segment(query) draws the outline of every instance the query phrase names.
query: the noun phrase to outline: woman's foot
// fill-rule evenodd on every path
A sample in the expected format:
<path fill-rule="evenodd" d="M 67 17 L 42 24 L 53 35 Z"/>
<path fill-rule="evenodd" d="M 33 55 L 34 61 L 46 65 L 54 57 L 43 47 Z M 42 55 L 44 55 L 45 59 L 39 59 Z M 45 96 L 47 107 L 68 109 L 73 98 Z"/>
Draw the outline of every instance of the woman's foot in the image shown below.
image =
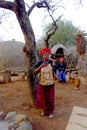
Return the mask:
<path fill-rule="evenodd" d="M 49 115 L 49 118 L 52 119 L 54 118 L 54 114 L 53 113 Z"/>
<path fill-rule="evenodd" d="M 42 116 L 44 116 L 44 112 L 42 110 L 41 115 Z"/>

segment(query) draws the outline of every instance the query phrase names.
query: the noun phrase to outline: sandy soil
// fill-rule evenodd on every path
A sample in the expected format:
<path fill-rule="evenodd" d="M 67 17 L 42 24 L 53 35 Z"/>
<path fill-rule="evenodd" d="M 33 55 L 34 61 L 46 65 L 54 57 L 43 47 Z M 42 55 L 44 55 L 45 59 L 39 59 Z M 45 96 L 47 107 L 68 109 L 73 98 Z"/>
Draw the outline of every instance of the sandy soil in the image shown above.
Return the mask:
<path fill-rule="evenodd" d="M 54 119 L 50 119 L 46 116 L 41 117 L 40 112 L 42 110 L 38 110 L 34 107 L 31 107 L 30 102 L 30 94 L 29 87 L 27 81 L 19 81 L 15 78 L 16 79 L 11 81 L 13 82 L 8 83 L 0 84 L 0 111 L 2 110 L 6 113 L 11 111 L 15 111 L 18 113 L 26 114 L 29 118 L 31 122 L 33 125 L 33 130 L 65 130 L 69 120 L 73 107 L 74 106 L 79 106 L 87 108 L 87 84 L 85 83 L 80 85 L 80 90 L 75 90 L 74 87 L 74 83 L 68 82 L 66 86 L 62 84 L 59 84 L 56 80 L 55 95 L 55 117 Z"/>

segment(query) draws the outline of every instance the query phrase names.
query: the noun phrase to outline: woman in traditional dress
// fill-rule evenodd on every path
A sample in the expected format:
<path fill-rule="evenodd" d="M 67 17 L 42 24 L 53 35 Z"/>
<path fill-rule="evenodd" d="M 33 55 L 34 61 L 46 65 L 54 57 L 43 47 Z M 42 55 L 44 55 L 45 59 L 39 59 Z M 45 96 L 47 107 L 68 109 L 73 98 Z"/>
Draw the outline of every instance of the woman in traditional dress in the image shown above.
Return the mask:
<path fill-rule="evenodd" d="M 54 118 L 54 102 L 55 94 L 54 90 L 55 92 L 54 87 L 54 76 L 56 76 L 56 73 L 53 77 L 53 73 L 52 62 L 53 61 L 49 60 L 49 58 L 51 54 L 51 50 L 49 48 L 45 48 L 40 51 L 40 55 L 41 55 L 43 60 L 38 62 L 36 66 L 36 68 L 34 72 L 36 73 L 36 74 L 40 72 L 40 81 L 37 89 L 36 100 L 36 107 L 42 109 L 41 115 L 48 115 L 50 119 L 51 118 Z"/>

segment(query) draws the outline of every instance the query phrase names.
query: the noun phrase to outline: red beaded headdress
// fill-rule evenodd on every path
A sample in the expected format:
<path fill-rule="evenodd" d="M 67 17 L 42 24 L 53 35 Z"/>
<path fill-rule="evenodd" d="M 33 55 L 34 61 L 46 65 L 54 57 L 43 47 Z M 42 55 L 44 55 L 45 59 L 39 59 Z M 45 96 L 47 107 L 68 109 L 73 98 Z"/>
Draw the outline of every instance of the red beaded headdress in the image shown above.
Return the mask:
<path fill-rule="evenodd" d="M 44 53 L 48 53 L 51 54 L 51 52 L 52 54 L 51 49 L 47 48 L 43 48 L 40 52 L 40 54 L 42 57 Z"/>

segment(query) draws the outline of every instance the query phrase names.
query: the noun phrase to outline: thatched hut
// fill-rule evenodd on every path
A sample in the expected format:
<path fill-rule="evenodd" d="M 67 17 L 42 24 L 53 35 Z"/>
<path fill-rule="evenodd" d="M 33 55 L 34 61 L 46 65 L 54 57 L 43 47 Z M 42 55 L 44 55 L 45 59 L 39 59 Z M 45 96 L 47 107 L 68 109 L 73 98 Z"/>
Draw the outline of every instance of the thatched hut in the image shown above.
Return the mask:
<path fill-rule="evenodd" d="M 68 67 L 69 65 L 69 68 L 75 68 L 76 67 L 78 55 L 76 50 L 76 46 L 69 47 L 65 47 L 65 46 L 61 44 L 58 44 L 56 45 L 51 49 L 54 56 L 52 56 L 56 58 L 55 59 L 61 56 L 64 56 L 66 60 L 67 64 Z"/>
<path fill-rule="evenodd" d="M 54 46 L 51 50 L 52 50 L 52 54 L 55 55 L 55 58 L 58 57 L 62 56 L 66 56 L 67 54 L 67 49 L 64 45 L 60 44 L 58 44 Z"/>
<path fill-rule="evenodd" d="M 0 71 L 5 70 L 17 71 L 18 69 L 18 71 L 21 70 L 19 71 L 25 70 L 26 66 L 25 68 L 26 64 L 25 66 L 25 57 L 23 51 L 23 49 L 24 43 L 23 43 L 13 40 L 14 41 L 9 41 L 1 42 L 0 45 Z"/>

